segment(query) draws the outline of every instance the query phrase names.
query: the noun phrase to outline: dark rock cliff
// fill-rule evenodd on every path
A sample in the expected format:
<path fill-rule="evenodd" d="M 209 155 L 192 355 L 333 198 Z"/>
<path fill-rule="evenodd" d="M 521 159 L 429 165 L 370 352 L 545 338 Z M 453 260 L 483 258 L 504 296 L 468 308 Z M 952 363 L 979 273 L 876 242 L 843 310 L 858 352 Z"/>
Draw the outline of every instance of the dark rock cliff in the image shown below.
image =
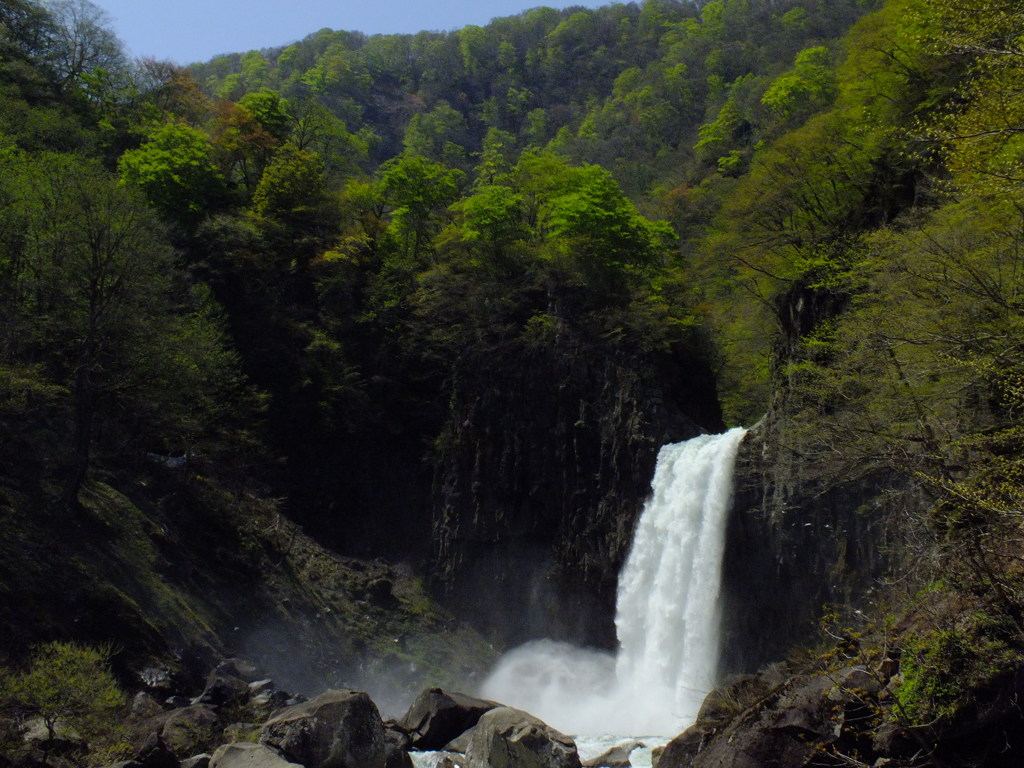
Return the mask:
<path fill-rule="evenodd" d="M 880 583 L 894 572 L 906 556 L 903 538 L 907 533 L 895 516 L 921 502 L 906 479 L 869 467 L 852 468 L 810 458 L 802 443 L 814 437 L 794 401 L 792 385 L 782 373 L 787 363 L 800 358 L 800 340 L 820 323 L 843 311 L 844 299 L 831 293 L 797 286 L 780 300 L 779 316 L 784 330 L 776 346 L 775 396 L 769 412 L 746 436 L 737 459 L 733 509 L 728 529 L 722 580 L 723 618 L 721 673 L 753 672 L 762 665 L 785 658 L 788 651 L 816 636 L 816 629 L 826 604 L 848 613 L 870 607 Z"/>
<path fill-rule="evenodd" d="M 607 344 L 587 343 L 576 336 L 529 352 L 512 362 L 464 360 L 452 383 L 449 418 L 437 444 L 434 532 L 442 574 L 452 605 L 509 643 L 542 636 L 607 647 L 614 644 L 614 606 L 617 575 L 632 538 L 634 523 L 648 491 L 659 446 L 722 428 L 711 371 L 697 356 L 679 352 L 645 353 Z"/>
<path fill-rule="evenodd" d="M 823 480 L 797 479 L 793 468 L 771 436 L 779 426 L 765 423 L 750 431 L 737 459 L 734 505 L 728 529 L 722 581 L 724 611 L 721 665 L 723 673 L 751 672 L 764 664 L 785 658 L 789 650 L 815 636 L 815 629 L 826 604 L 857 610 L 867 607 L 879 582 L 888 575 L 894 555 L 886 544 L 889 533 L 888 478 L 873 476 L 838 484 Z"/>

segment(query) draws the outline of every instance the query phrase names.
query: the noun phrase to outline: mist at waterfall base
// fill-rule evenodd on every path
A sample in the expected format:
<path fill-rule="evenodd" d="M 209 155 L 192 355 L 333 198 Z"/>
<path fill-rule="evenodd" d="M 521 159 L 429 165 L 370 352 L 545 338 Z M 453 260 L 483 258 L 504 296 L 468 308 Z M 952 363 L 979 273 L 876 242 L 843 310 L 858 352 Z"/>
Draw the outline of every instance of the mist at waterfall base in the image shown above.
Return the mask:
<path fill-rule="evenodd" d="M 641 515 L 630 552 L 619 578 L 615 624 L 620 647 L 616 654 L 549 640 L 533 641 L 504 654 L 482 687 L 481 696 L 530 712 L 561 731 L 574 735 L 675 736 L 694 722 L 704 696 L 714 686 L 718 655 L 718 634 L 720 619 L 719 584 L 735 457 L 745 430 L 737 428 L 721 435 L 702 436 L 660 449 L 650 496 Z"/>

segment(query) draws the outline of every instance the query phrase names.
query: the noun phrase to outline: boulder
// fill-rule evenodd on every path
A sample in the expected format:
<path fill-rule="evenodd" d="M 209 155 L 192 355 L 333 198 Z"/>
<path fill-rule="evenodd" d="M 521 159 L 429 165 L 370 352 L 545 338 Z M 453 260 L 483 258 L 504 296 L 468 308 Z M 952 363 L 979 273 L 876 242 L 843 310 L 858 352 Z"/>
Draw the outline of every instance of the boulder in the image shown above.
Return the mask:
<path fill-rule="evenodd" d="M 195 705 L 168 711 L 149 719 L 147 725 L 149 729 L 157 731 L 164 742 L 175 754 L 193 755 L 214 747 L 223 730 L 223 726 L 217 714 L 209 706 Z"/>
<path fill-rule="evenodd" d="M 303 700 L 290 696 L 287 692 L 274 690 L 272 691 L 264 691 L 253 696 L 250 702 L 252 706 L 266 710 L 274 710 L 286 706 L 290 706 L 298 703 Z"/>
<path fill-rule="evenodd" d="M 629 757 L 633 750 L 644 746 L 641 742 L 634 740 L 628 740 L 614 746 L 598 756 L 582 762 L 583 768 L 627 768 L 631 765 Z"/>
<path fill-rule="evenodd" d="M 883 756 L 893 758 L 909 758 L 921 749 L 921 743 L 912 737 L 909 729 L 900 726 L 893 722 L 884 722 L 876 730 L 873 736 L 872 745 L 874 751 Z"/>
<path fill-rule="evenodd" d="M 475 730 L 475 726 L 466 731 L 443 747 L 443 751 L 453 753 L 465 754 L 468 749 L 472 736 Z"/>
<path fill-rule="evenodd" d="M 241 743 L 223 745 L 216 750 L 210 759 L 208 768 L 303 768 L 288 761 L 278 753 L 263 744 Z"/>
<path fill-rule="evenodd" d="M 412 748 L 411 734 L 403 727 L 399 721 L 390 718 L 382 722 L 385 730 L 385 741 L 406 752 Z"/>
<path fill-rule="evenodd" d="M 57 721 L 53 739 L 42 717 L 28 719 L 20 729 L 15 721 L 4 723 L 0 717 L 0 764 L 0 768 L 73 768 L 82 762 L 80 758 L 88 752 L 88 744 L 75 729 L 66 723 Z"/>
<path fill-rule="evenodd" d="M 690 766 L 694 759 L 704 746 L 705 742 L 714 731 L 703 723 L 698 722 L 670 741 L 665 746 L 656 748 L 652 752 L 652 768 L 681 768 L 685 766 Z"/>
<path fill-rule="evenodd" d="M 174 674 L 168 666 L 161 664 L 154 664 L 146 667 L 138 672 L 139 679 L 150 693 L 166 695 L 174 690 Z"/>
<path fill-rule="evenodd" d="M 440 750 L 476 724 L 483 714 L 500 706 L 494 702 L 475 698 L 456 692 L 448 693 L 439 688 L 432 688 L 423 691 L 416 699 L 400 722 L 400 726 L 410 735 L 412 748 L 417 750 L 432 751 Z"/>
<path fill-rule="evenodd" d="M 575 744 L 571 738 L 559 732 L 528 713 L 508 707 L 498 707 L 483 714 L 476 726 L 466 753 L 465 768 L 580 768 L 581 764 Z"/>
<path fill-rule="evenodd" d="M 727 722 L 716 720 L 697 723 L 668 744 L 658 760 L 658 768 L 764 768 L 768 766 L 799 768 L 811 765 L 825 747 L 836 742 L 842 732 L 846 702 L 835 700 L 836 688 L 834 680 L 826 675 L 793 677 L 788 684 L 767 699 L 753 705 Z"/>
<path fill-rule="evenodd" d="M 208 678 L 210 670 L 216 669 L 220 660 L 219 654 L 210 646 L 205 644 L 198 644 L 186 648 L 180 651 L 173 675 L 173 689 L 177 691 L 191 691 L 203 686 Z"/>
<path fill-rule="evenodd" d="M 862 666 L 851 666 L 843 669 L 835 675 L 835 688 L 830 694 L 830 699 L 837 701 L 843 701 L 849 698 L 850 694 L 864 694 L 876 697 L 883 689 L 888 679 L 872 673 Z"/>
<path fill-rule="evenodd" d="M 211 755 L 208 753 L 202 753 L 193 756 L 181 761 L 180 768 L 208 768 L 211 760 Z"/>
<path fill-rule="evenodd" d="M 86 746 L 85 741 L 74 729 L 61 720 L 54 724 L 54 734 L 52 739 L 43 717 L 34 717 L 25 722 L 21 735 L 23 743 L 35 747 L 43 747 L 55 753 L 60 754 L 82 748 Z"/>
<path fill-rule="evenodd" d="M 693 762 L 693 766 L 731 766 L 735 768 L 762 768 L 768 765 L 791 766 L 795 768 L 806 766 L 819 754 L 823 746 L 833 743 L 839 735 L 842 723 L 843 707 L 829 699 L 828 695 L 833 689 L 833 682 L 828 676 L 816 676 L 808 678 L 794 678 L 793 684 L 769 707 L 762 711 L 755 722 L 745 723 L 739 717 L 704 749 Z M 669 768 L 665 755 L 660 768 Z"/>
<path fill-rule="evenodd" d="M 134 718 L 145 719 L 161 714 L 164 710 L 158 702 L 154 698 L 144 691 L 138 691 L 132 699 L 131 706 L 131 714 Z"/>
<path fill-rule="evenodd" d="M 388 720 L 384 722 L 385 744 L 385 768 L 412 768 L 412 760 L 408 753 L 411 743 L 409 734 L 394 720 Z"/>
<path fill-rule="evenodd" d="M 251 743 L 259 737 L 260 729 L 257 725 L 251 722 L 236 722 L 225 726 L 223 733 L 222 740 L 226 743 Z"/>
<path fill-rule="evenodd" d="M 208 678 L 204 691 L 191 702 L 196 705 L 205 705 L 217 708 L 230 703 L 243 703 L 248 701 L 250 694 L 249 684 L 245 680 L 223 672 L 212 672 Z"/>
<path fill-rule="evenodd" d="M 784 678 L 776 668 L 766 668 L 753 675 L 734 675 L 727 678 L 705 697 L 695 722 L 703 723 L 727 721 L 739 711 L 755 703 L 783 684 Z"/>
<path fill-rule="evenodd" d="M 420 763 L 425 768 L 464 768 L 465 757 L 464 754 L 454 753 L 446 751 L 432 752 Z"/>
<path fill-rule="evenodd" d="M 297 704 L 274 715 L 262 728 L 260 742 L 278 750 L 287 758 L 308 768 L 384 768 L 387 755 L 384 727 L 378 709 L 366 693 L 349 690 L 335 690 L 325 692 L 311 701 Z"/>
<path fill-rule="evenodd" d="M 408 752 L 404 750 L 394 749 L 392 745 L 386 746 L 385 763 L 385 768 L 413 768 L 414 764 Z"/>
<path fill-rule="evenodd" d="M 179 768 L 180 763 L 173 751 L 157 731 L 153 731 L 147 738 L 135 758 L 142 768 Z"/>

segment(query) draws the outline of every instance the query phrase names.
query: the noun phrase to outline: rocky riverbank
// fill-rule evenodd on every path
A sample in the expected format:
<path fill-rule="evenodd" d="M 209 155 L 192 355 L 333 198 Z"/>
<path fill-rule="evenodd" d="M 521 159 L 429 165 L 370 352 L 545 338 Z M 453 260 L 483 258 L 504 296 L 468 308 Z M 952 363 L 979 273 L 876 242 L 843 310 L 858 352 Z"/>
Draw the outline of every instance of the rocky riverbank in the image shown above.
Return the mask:
<path fill-rule="evenodd" d="M 400 719 L 385 719 L 368 693 L 349 689 L 327 690 L 311 700 L 282 690 L 256 666 L 244 660 L 232 659 L 221 662 L 209 675 L 202 691 L 191 697 L 160 679 L 134 695 L 124 729 L 120 760 L 109 764 L 110 768 L 285 768 L 291 764 L 312 768 L 412 768 L 411 752 L 434 751 L 443 764 L 478 768 L 489 766 L 534 766 L 538 768 L 581 768 L 574 741 L 528 713 L 493 702 L 435 688 L 424 690 Z M 51 734 L 34 719 L 14 726 L 0 763 L 15 768 L 64 768 L 96 762 L 93 746 L 59 721 Z"/>

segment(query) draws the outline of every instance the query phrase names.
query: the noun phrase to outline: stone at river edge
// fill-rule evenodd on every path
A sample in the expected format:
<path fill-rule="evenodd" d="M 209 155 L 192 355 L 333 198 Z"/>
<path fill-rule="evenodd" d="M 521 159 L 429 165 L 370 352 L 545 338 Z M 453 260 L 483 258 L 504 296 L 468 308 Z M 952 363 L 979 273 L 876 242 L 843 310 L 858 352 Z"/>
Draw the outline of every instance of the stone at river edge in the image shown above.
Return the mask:
<path fill-rule="evenodd" d="M 366 693 L 349 690 L 332 690 L 322 694 L 311 701 L 295 705 L 278 713 L 264 724 L 259 741 L 279 751 L 289 760 L 310 768 L 384 768 L 386 760 L 385 731 L 378 709 Z"/>
<path fill-rule="evenodd" d="M 610 748 L 598 756 L 583 762 L 583 768 L 630 768 L 631 764 L 629 757 L 634 750 L 645 746 L 642 742 L 635 740 L 627 740 Z"/>
<path fill-rule="evenodd" d="M 699 722 L 668 744 L 659 762 L 659 768 L 768 768 L 775 765 L 781 768 L 801 768 L 810 764 L 824 746 L 834 743 L 840 735 L 844 719 L 844 702 L 829 697 L 836 684 L 828 675 L 793 677 L 768 700 L 761 702 L 719 729 Z"/>
<path fill-rule="evenodd" d="M 455 692 L 449 693 L 439 688 L 432 688 L 424 691 L 419 695 L 400 722 L 400 726 L 410 735 L 412 747 L 417 750 L 432 751 L 439 750 L 477 724 L 483 714 L 500 706 L 495 702 L 479 699 Z"/>
<path fill-rule="evenodd" d="M 466 768 L 580 768 L 581 764 L 575 744 L 571 738 L 557 731 L 528 713 L 508 707 L 499 707 L 488 712 L 481 717 L 472 735 L 466 755 Z"/>
<path fill-rule="evenodd" d="M 215 752 L 209 762 L 209 768 L 303 768 L 288 761 L 276 752 L 263 744 L 237 743 L 220 746 Z"/>

